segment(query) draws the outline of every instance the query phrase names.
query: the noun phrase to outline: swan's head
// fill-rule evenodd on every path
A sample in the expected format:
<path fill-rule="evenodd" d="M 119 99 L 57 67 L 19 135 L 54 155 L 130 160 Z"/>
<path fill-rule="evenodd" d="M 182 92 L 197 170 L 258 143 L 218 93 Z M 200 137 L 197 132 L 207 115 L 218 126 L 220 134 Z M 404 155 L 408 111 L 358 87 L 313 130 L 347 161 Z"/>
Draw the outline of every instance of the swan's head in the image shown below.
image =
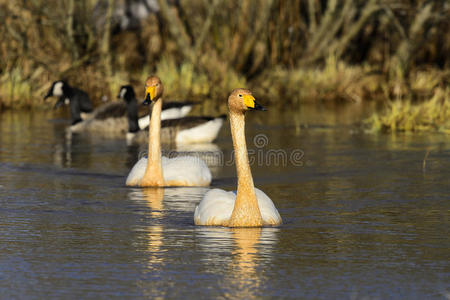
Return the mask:
<path fill-rule="evenodd" d="M 117 97 L 119 99 L 121 99 L 127 102 L 135 98 L 135 93 L 133 87 L 130 85 L 125 85 L 120 88 L 120 91 Z"/>
<path fill-rule="evenodd" d="M 228 104 L 230 111 L 236 112 L 243 113 L 249 110 L 267 110 L 263 106 L 257 103 L 250 90 L 244 89 L 234 89 L 228 99 Z"/>
<path fill-rule="evenodd" d="M 146 89 L 145 95 L 145 99 L 143 103 L 145 105 L 147 105 L 154 101 L 156 101 L 162 96 L 163 92 L 163 85 L 159 77 L 155 76 L 151 76 L 147 78 L 145 86 L 145 91 Z"/>
<path fill-rule="evenodd" d="M 45 95 L 44 100 L 48 98 L 53 96 L 60 97 L 64 94 L 63 90 L 67 85 L 63 80 L 60 80 L 53 82 L 47 94 Z"/>

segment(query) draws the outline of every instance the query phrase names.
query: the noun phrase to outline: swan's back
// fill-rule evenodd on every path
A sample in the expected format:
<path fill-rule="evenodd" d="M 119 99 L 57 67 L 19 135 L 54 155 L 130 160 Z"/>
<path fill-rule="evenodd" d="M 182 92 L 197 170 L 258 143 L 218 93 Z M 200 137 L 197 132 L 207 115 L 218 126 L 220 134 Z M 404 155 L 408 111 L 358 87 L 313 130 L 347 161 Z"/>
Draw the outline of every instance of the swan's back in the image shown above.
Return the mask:
<path fill-rule="evenodd" d="M 227 191 L 220 189 L 212 189 L 205 194 L 202 200 L 199 204 L 195 209 L 194 218 L 194 223 L 197 225 L 222 225 L 230 219 L 232 211 L 234 207 L 236 196 L 234 192 Z"/>
<path fill-rule="evenodd" d="M 134 165 L 126 179 L 126 185 L 129 186 L 138 186 L 141 181 L 145 173 L 146 168 L 147 164 L 147 157 L 142 157 L 142 158 L 138 160 L 138 162 Z"/>
<path fill-rule="evenodd" d="M 181 157 L 170 158 L 162 157 L 162 164 L 164 181 L 168 185 L 191 186 L 207 186 L 210 184 L 212 177 L 211 173 L 205 162 L 201 158 L 192 156 L 179 156 Z"/>
<path fill-rule="evenodd" d="M 274 204 L 270 198 L 261 190 L 257 188 L 255 188 L 255 192 L 260 210 L 262 219 L 263 219 L 264 224 L 271 225 L 277 225 L 282 223 L 282 220 L 280 215 Z"/>
<path fill-rule="evenodd" d="M 179 156 L 181 157 L 170 158 L 162 157 L 162 166 L 165 185 L 188 186 L 207 186 L 210 184 L 212 177 L 211 173 L 205 162 L 201 158 L 190 156 Z M 126 185 L 138 185 L 144 176 L 147 165 L 147 158 L 143 156 L 135 165 L 130 172 L 126 180 Z"/>
<path fill-rule="evenodd" d="M 194 221 L 196 225 L 212 225 L 221 226 L 226 225 L 226 222 L 230 219 L 236 198 L 236 192 L 229 192 L 219 189 L 212 189 L 206 193 L 200 204 L 196 207 L 194 215 Z M 282 220 L 280 215 L 277 210 L 272 201 L 264 192 L 256 188 L 255 191 L 261 215 L 264 225 L 276 225 L 281 224 Z"/>

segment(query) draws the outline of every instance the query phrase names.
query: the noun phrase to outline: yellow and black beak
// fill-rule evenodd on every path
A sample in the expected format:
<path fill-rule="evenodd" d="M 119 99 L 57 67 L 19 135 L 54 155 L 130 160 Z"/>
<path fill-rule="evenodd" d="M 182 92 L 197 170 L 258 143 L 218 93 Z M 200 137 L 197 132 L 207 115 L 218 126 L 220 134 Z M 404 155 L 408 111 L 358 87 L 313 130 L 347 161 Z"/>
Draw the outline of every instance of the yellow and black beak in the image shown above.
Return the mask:
<path fill-rule="evenodd" d="M 148 105 L 155 99 L 156 93 L 156 86 L 150 86 L 146 88 L 146 95 L 145 99 L 143 103 L 144 105 Z"/>
<path fill-rule="evenodd" d="M 257 110 L 266 111 L 267 109 L 258 103 L 256 102 L 255 98 L 251 95 L 245 94 L 247 95 L 243 95 L 244 103 L 248 109 L 253 110 Z"/>

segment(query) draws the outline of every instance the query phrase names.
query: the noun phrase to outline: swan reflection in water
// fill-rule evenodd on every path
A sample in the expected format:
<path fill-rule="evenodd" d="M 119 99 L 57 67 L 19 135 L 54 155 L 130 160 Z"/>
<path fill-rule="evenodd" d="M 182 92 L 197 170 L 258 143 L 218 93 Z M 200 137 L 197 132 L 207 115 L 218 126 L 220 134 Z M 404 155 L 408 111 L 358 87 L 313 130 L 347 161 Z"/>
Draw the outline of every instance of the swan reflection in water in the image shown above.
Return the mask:
<path fill-rule="evenodd" d="M 168 236 L 164 234 L 171 226 L 180 227 L 180 232 L 186 229 L 186 224 L 179 224 L 179 219 L 173 215 L 180 213 L 186 214 L 186 220 L 192 221 L 191 215 L 196 205 L 208 188 L 187 187 L 185 188 L 157 188 L 131 189 L 128 197 L 134 204 L 139 206 L 139 212 L 146 218 L 151 219 L 144 222 L 148 225 L 134 229 L 138 232 L 138 240 L 147 243 L 139 247 L 148 252 L 148 265 L 149 269 L 154 269 L 162 267 L 159 263 L 163 263 L 166 250 L 161 248 L 170 249 L 170 244 L 175 235 L 172 228 L 170 228 L 172 233 Z"/>
<path fill-rule="evenodd" d="M 164 208 L 163 203 L 165 188 L 149 188 L 147 189 L 133 189 L 129 194 L 129 198 L 139 204 L 144 204 L 147 209 L 142 212 L 145 214 L 149 214 L 153 221 L 152 225 L 139 228 L 136 228 L 139 238 L 145 245 L 142 245 L 142 249 L 148 253 L 147 262 L 148 269 L 159 269 L 160 265 L 164 260 L 164 256 L 161 252 L 161 247 L 163 244 L 163 227 L 161 224 L 161 220 L 164 216 Z"/>
<path fill-rule="evenodd" d="M 215 274 L 219 270 L 223 270 L 221 282 L 222 294 L 227 298 L 253 298 L 265 281 L 265 269 L 270 267 L 273 254 L 274 247 L 278 240 L 278 234 L 279 228 L 272 227 L 258 228 L 235 228 L 195 226 L 192 221 L 192 213 L 204 194 L 210 188 L 149 188 L 147 189 L 132 189 L 129 194 L 129 199 L 139 206 L 144 217 L 152 219 L 145 222 L 146 226 L 137 229 L 139 248 L 146 252 L 145 257 L 146 267 L 148 271 L 163 272 L 165 263 L 170 263 L 177 259 L 171 256 L 170 248 L 176 247 L 177 239 L 181 236 L 191 236 L 192 243 L 185 244 L 196 248 L 204 269 Z M 142 282 L 143 288 L 149 292 L 156 286 Z M 185 266 L 180 268 L 191 268 L 187 260 Z"/>
<path fill-rule="evenodd" d="M 254 298 L 265 279 L 263 270 L 270 266 L 273 248 L 277 241 L 277 236 L 278 228 L 264 227 L 266 228 L 235 228 L 213 227 L 200 227 L 195 231 L 201 238 L 198 239 L 201 247 L 204 264 L 207 268 L 212 268 L 211 272 L 215 272 L 219 269 L 224 270 L 224 276 L 222 286 L 229 287 L 223 291 L 225 298 Z"/>

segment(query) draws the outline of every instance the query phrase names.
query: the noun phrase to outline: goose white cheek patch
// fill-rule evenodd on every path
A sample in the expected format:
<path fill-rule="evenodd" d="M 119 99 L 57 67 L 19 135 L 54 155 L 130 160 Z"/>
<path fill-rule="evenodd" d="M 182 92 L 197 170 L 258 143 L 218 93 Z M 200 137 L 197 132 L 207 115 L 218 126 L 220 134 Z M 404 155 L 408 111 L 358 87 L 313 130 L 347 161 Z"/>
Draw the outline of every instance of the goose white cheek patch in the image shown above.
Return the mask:
<path fill-rule="evenodd" d="M 123 99 L 124 99 L 126 93 L 126 89 L 122 88 L 124 89 L 121 89 L 120 94 L 120 98 Z"/>
<path fill-rule="evenodd" d="M 62 91 L 63 84 L 62 82 L 58 82 L 54 85 L 52 93 L 53 95 L 54 96 L 59 97 L 63 95 L 63 89 Z"/>

